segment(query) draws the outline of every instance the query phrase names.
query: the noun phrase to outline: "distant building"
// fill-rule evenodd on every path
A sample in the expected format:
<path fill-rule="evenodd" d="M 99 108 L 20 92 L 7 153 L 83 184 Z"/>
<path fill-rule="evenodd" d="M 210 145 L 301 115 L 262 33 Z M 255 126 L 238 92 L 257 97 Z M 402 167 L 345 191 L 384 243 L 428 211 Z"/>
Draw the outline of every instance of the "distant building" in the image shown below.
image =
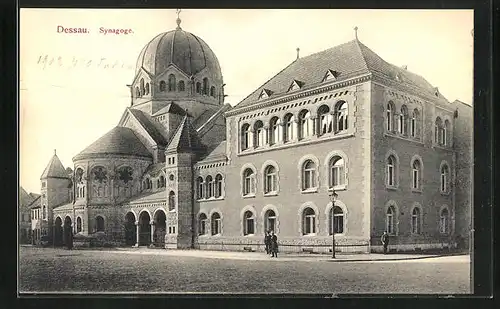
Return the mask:
<path fill-rule="evenodd" d="M 22 244 L 30 244 L 32 241 L 31 214 L 31 210 L 33 206 L 38 202 L 40 198 L 40 194 L 32 193 L 28 194 L 24 188 L 20 187 L 19 190 L 19 198 L 18 202 L 19 216 L 19 242 Z"/>
<path fill-rule="evenodd" d="M 55 153 L 41 178 L 42 189 L 40 230 L 51 235 L 57 244 L 64 242 L 64 231 L 87 234 L 100 232 L 110 241 L 131 246 L 151 245 L 169 248 L 192 248 L 230 250 L 263 249 L 263 236 L 266 229 L 277 232 L 282 251 L 310 251 L 327 252 L 331 249 L 333 232 L 340 251 L 380 251 L 380 235 L 386 230 L 391 236 L 390 247 L 400 250 L 439 248 L 455 245 L 457 234 L 468 237 L 471 202 L 470 164 L 471 160 L 472 107 L 459 102 L 450 102 L 421 76 L 386 62 L 356 38 L 350 42 L 295 60 L 234 107 L 224 103 L 224 85 L 217 57 L 202 39 L 181 29 L 179 20 L 177 29 L 157 35 L 140 52 L 131 86 L 131 106 L 126 108 L 118 125 L 73 158 L 74 172 L 66 171 Z M 328 195 L 334 189 L 339 195 L 333 206 Z"/>

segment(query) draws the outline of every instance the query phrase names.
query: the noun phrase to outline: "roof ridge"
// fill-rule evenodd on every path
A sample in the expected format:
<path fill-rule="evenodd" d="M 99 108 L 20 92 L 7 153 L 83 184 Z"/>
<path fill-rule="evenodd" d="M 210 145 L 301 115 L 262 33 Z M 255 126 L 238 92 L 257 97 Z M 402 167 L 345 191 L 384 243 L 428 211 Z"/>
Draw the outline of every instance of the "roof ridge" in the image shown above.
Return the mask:
<path fill-rule="evenodd" d="M 365 68 L 366 69 L 370 71 L 366 60 L 365 55 L 361 47 L 361 45 L 366 48 L 367 48 L 376 55 L 377 54 L 372 51 L 356 38 L 357 39 L 355 39 L 351 41 L 346 43 L 348 43 L 352 42 L 356 43 L 356 45 L 360 54 L 362 59 L 363 59 L 363 64 Z"/>

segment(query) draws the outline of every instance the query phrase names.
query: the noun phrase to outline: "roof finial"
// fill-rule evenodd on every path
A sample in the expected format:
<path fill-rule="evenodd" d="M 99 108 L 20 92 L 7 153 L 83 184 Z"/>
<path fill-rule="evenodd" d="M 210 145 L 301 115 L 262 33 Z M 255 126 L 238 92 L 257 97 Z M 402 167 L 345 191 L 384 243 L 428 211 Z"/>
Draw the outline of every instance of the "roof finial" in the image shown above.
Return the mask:
<path fill-rule="evenodd" d="M 295 59 L 299 59 L 299 56 L 300 48 L 297 47 L 296 50 L 297 54 L 297 58 Z"/>
<path fill-rule="evenodd" d="M 355 35 L 355 39 L 358 40 L 358 34 L 357 36 L 358 27 L 356 26 L 354 27 Z"/>
<path fill-rule="evenodd" d="M 177 9 L 176 11 L 177 17 L 176 21 L 177 23 L 177 29 L 181 29 L 180 25 L 181 21 L 180 17 L 179 16 L 181 12 L 181 9 Z"/>
<path fill-rule="evenodd" d="M 56 149 L 54 149 L 54 155 L 56 155 Z"/>

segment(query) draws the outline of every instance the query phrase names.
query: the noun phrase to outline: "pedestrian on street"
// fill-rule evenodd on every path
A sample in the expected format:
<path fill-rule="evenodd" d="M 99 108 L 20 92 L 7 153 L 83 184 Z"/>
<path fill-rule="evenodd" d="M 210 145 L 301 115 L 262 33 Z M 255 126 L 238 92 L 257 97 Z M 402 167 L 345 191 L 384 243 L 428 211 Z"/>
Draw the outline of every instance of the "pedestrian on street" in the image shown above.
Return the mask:
<path fill-rule="evenodd" d="M 383 245 L 383 250 L 384 254 L 387 254 L 387 250 L 389 242 L 389 236 L 387 232 L 388 231 L 384 231 L 384 232 L 381 238 L 381 241 Z"/>
<path fill-rule="evenodd" d="M 264 241 L 265 245 L 266 254 L 270 254 L 271 252 L 270 248 L 271 246 L 271 238 L 270 231 L 266 231 L 265 233 L 265 237 Z"/>
<path fill-rule="evenodd" d="M 277 235 L 274 234 L 274 231 L 271 231 L 271 249 L 272 257 L 276 257 L 277 259 L 278 249 L 278 244 Z"/>

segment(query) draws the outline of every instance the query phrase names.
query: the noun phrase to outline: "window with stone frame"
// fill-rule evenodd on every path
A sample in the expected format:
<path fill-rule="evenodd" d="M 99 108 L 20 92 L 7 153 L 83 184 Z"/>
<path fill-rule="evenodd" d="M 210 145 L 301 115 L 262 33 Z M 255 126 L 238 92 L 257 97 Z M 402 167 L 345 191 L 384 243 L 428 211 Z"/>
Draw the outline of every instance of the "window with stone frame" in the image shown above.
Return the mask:
<path fill-rule="evenodd" d="M 332 227 L 335 232 L 335 234 L 340 234 L 344 233 L 344 213 L 342 209 L 338 206 L 335 206 L 330 209 L 329 214 L 329 235 L 332 235 Z"/>
<path fill-rule="evenodd" d="M 346 176 L 345 171 L 346 171 L 345 167 L 345 163 L 343 158 L 339 156 L 335 156 L 330 159 L 329 166 L 329 188 L 333 188 L 338 187 L 345 185 L 345 180 Z"/>
<path fill-rule="evenodd" d="M 348 129 L 348 106 L 347 102 L 343 101 L 338 101 L 335 106 L 336 126 L 336 132 L 340 132 L 344 131 Z"/>
<path fill-rule="evenodd" d="M 248 168 L 244 170 L 243 175 L 243 194 L 244 196 L 248 195 L 252 195 L 255 194 L 255 175 L 254 171 L 250 168 Z"/>
<path fill-rule="evenodd" d="M 202 213 L 199 216 L 198 222 L 199 222 L 198 234 L 201 235 L 205 235 L 207 232 L 207 218 L 206 214 Z"/>
<path fill-rule="evenodd" d="M 294 137 L 294 118 L 293 114 L 289 113 L 284 116 L 283 142 L 290 142 Z"/>
<path fill-rule="evenodd" d="M 223 178 L 221 174 L 217 174 L 215 178 L 215 197 L 218 198 L 222 197 L 222 192 Z"/>
<path fill-rule="evenodd" d="M 276 169 L 273 165 L 269 165 L 265 168 L 264 173 L 264 193 L 270 193 L 277 192 L 277 173 Z"/>
<path fill-rule="evenodd" d="M 309 159 L 304 162 L 302 169 L 302 190 L 308 190 L 313 189 L 317 187 L 316 180 L 316 164 L 310 159 Z"/>
<path fill-rule="evenodd" d="M 391 235 L 395 234 L 395 218 L 396 212 L 394 206 L 389 206 L 386 213 L 386 229 L 387 233 Z"/>
<path fill-rule="evenodd" d="M 204 197 L 204 181 L 203 177 L 199 176 L 197 179 L 197 199 L 203 199 Z"/>
<path fill-rule="evenodd" d="M 316 233 L 316 216 L 315 212 L 312 208 L 308 207 L 304 209 L 303 214 L 303 235 L 311 235 Z"/>
<path fill-rule="evenodd" d="M 250 146 L 250 125 L 248 124 L 243 124 L 243 126 L 241 128 L 241 149 L 242 151 L 247 150 Z"/>
<path fill-rule="evenodd" d="M 220 235 L 222 232 L 222 220 L 220 214 L 216 212 L 214 212 L 211 217 L 211 234 L 214 235 Z"/>
<path fill-rule="evenodd" d="M 413 234 L 420 234 L 421 231 L 421 227 L 420 210 L 418 207 L 414 207 L 412 211 L 411 220 L 411 230 Z"/>
<path fill-rule="evenodd" d="M 253 235 L 255 231 L 254 230 L 254 226 L 255 222 L 254 215 L 251 211 L 247 211 L 244 213 L 243 224 L 244 224 L 243 228 L 243 232 L 245 236 L 248 235 Z"/>

